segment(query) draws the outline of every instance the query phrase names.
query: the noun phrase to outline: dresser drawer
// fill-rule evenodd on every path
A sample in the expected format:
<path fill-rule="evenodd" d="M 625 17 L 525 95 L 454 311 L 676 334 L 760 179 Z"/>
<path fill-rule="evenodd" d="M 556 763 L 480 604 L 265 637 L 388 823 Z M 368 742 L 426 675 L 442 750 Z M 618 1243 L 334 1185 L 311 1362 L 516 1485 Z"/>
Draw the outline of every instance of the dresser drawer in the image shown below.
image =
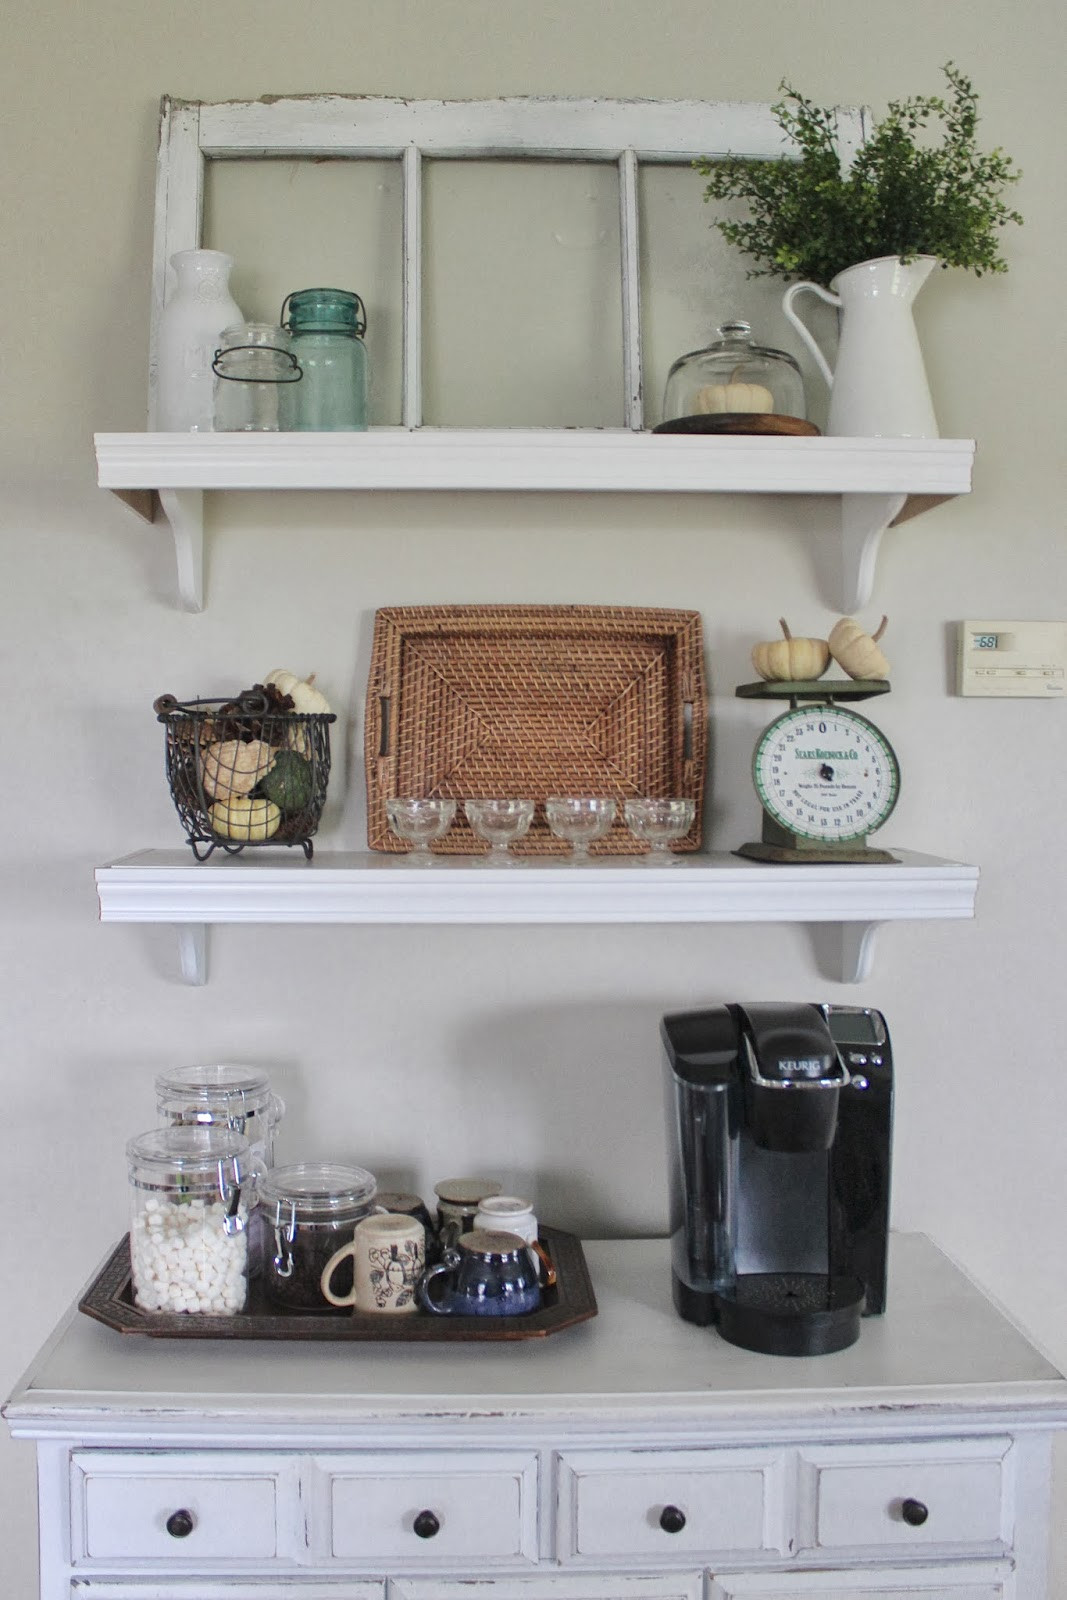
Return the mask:
<path fill-rule="evenodd" d="M 228 1577 L 199 1577 L 193 1580 L 187 1574 L 172 1581 L 165 1579 L 126 1579 L 74 1578 L 69 1587 L 69 1600 L 386 1600 L 386 1586 L 384 1581 L 346 1579 L 341 1586 L 336 1579 L 327 1581 L 286 1576 L 239 1580 Z"/>
<path fill-rule="evenodd" d="M 471 1559 L 504 1562 L 537 1560 L 537 1457 L 534 1453 L 451 1452 L 377 1453 L 370 1457 L 318 1458 L 315 1469 L 322 1479 L 315 1496 L 319 1504 L 325 1503 L 329 1555 L 339 1560 L 394 1564 L 402 1569 Z"/>
<path fill-rule="evenodd" d="M 960 1546 L 993 1554 L 1009 1549 L 1012 1543 L 1013 1459 L 1010 1440 L 999 1438 L 871 1446 L 845 1446 L 803 1450 L 801 1466 L 801 1547 L 835 1551 L 862 1547 L 888 1551 Z"/>
<path fill-rule="evenodd" d="M 164 1558 L 170 1567 L 216 1560 L 264 1561 L 277 1557 L 279 1513 L 291 1472 L 280 1458 L 209 1452 L 185 1452 L 173 1455 L 86 1451 L 71 1455 L 71 1548 L 74 1565 Z"/>
<path fill-rule="evenodd" d="M 707 1600 L 1026 1600 L 1018 1593 L 1011 1564 L 982 1562 L 905 1568 L 883 1567 L 876 1571 L 839 1570 L 786 1574 L 750 1574 L 712 1578 Z"/>
<path fill-rule="evenodd" d="M 626 1557 L 723 1559 L 764 1551 L 784 1552 L 783 1453 L 776 1451 L 652 1451 L 579 1451 L 562 1453 L 558 1459 L 558 1558 L 564 1562 Z"/>

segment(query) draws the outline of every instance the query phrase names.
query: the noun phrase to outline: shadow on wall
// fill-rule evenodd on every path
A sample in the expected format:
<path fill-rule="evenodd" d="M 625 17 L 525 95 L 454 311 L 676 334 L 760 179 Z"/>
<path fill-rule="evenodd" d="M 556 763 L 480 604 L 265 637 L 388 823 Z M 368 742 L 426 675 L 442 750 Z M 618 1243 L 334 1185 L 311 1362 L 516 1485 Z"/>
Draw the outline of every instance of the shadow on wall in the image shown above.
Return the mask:
<path fill-rule="evenodd" d="M 661 1007 L 635 1004 L 577 1004 L 495 1011 L 457 1029 L 449 1051 L 460 1064 L 465 1111 L 486 1134 L 485 1162 L 503 1164 L 509 1181 L 532 1191 L 545 1219 L 593 1238 L 658 1233 L 666 1227 L 666 1188 L 659 1030 Z M 605 1176 L 594 1182 L 589 1169 L 604 1168 L 604 1152 L 612 1152 Z M 528 1166 L 513 1166 L 515 1147 L 528 1153 Z"/>

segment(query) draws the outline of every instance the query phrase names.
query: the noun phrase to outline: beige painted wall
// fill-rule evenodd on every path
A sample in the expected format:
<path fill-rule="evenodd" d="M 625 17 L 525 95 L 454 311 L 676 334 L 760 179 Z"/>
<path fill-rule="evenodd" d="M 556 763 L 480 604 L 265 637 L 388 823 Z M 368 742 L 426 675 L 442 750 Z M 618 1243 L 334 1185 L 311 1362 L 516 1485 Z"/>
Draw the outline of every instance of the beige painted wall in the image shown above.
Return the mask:
<path fill-rule="evenodd" d="M 825 0 L 805 5 L 486 0 L 323 0 L 304 8 L 269 0 L 40 2 L 0 59 L 3 348 L 0 511 L 5 539 L 0 640 L 9 705 L 3 781 L 3 1144 L 6 1313 L 0 1338 L 0 1390 L 6 1391 L 125 1222 L 124 1138 L 152 1121 L 151 1077 L 163 1065 L 239 1058 L 265 1063 L 290 1105 L 281 1154 L 351 1158 L 426 1190 L 442 1172 L 493 1163 L 559 1224 L 592 1233 L 657 1232 L 665 1221 L 656 1024 L 663 1010 L 735 997 L 857 999 L 885 1009 L 899 1061 L 894 1225 L 930 1232 L 1064 1365 L 1067 1361 L 1062 991 L 1065 959 L 1061 794 L 1067 723 L 1062 706 L 963 701 L 949 692 L 950 623 L 968 615 L 1067 615 L 1060 459 L 1062 192 L 1060 0 L 1036 0 L 1020 15 L 997 2 Z M 944 435 L 979 439 L 974 493 L 886 536 L 871 617 L 889 613 L 894 692 L 878 716 L 903 760 L 906 787 L 885 841 L 978 862 L 983 874 L 976 923 L 887 928 L 870 981 L 846 990 L 820 976 L 804 929 L 230 929 L 213 936 L 209 987 L 182 988 L 164 931 L 97 927 L 92 867 L 138 847 L 178 844 L 150 702 L 161 691 L 214 693 L 282 663 L 313 669 L 353 726 L 362 701 L 372 613 L 379 604 L 510 599 L 699 605 L 707 621 L 715 748 L 709 843 L 729 849 L 756 826 L 746 765 L 758 719 L 731 697 L 751 645 L 782 613 L 816 633 L 834 621 L 809 559 L 818 505 L 679 498 L 236 496 L 209 505 L 209 609 L 195 618 L 174 610 L 168 544 L 95 487 L 91 432 L 142 426 L 156 108 L 161 92 L 201 99 L 321 90 L 454 97 L 539 93 L 771 100 L 784 74 L 817 99 L 857 104 L 936 88 L 950 56 L 977 80 L 989 143 L 1003 143 L 1025 170 L 1006 279 L 943 275 L 925 290 L 918 316 Z M 735 259 L 729 306 L 703 260 L 714 241 L 681 192 L 658 197 L 649 247 L 676 284 L 655 312 L 654 389 L 666 364 L 745 294 Z M 34 1568 L 32 1450 L 0 1438 L 0 1496 L 7 1593 L 28 1597 Z M 576 197 L 558 242 L 546 216 L 537 248 L 573 247 L 581 285 L 600 246 L 599 200 Z M 478 407 L 505 384 L 504 368 L 457 379 L 460 348 L 444 339 L 435 382 L 450 405 Z M 361 845 L 360 771 L 351 761 L 322 845 Z M 458 334 L 487 312 L 493 276 L 440 289 Z M 790 342 L 764 286 L 752 297 L 767 335 Z M 214 230 L 262 225 L 262 210 L 235 199 L 232 224 L 213 211 Z M 384 318 L 376 405 L 393 406 Z M 288 233 L 284 199 L 272 219 L 279 241 Z M 310 280 L 316 236 L 300 240 Z M 243 262 L 248 294 L 263 262 Z"/>

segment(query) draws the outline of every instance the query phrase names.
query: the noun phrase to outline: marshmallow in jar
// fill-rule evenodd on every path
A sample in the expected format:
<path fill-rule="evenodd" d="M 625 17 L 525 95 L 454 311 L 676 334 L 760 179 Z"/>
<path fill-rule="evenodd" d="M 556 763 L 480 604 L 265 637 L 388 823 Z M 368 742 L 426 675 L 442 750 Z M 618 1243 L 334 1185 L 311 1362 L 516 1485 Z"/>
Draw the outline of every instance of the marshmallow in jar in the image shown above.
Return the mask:
<path fill-rule="evenodd" d="M 179 1126 L 153 1130 L 130 1139 L 127 1148 L 131 1201 L 130 1255 L 134 1301 L 142 1310 L 231 1316 L 244 1309 L 247 1297 L 249 1209 L 254 1197 L 248 1140 L 233 1130 L 210 1126 Z"/>

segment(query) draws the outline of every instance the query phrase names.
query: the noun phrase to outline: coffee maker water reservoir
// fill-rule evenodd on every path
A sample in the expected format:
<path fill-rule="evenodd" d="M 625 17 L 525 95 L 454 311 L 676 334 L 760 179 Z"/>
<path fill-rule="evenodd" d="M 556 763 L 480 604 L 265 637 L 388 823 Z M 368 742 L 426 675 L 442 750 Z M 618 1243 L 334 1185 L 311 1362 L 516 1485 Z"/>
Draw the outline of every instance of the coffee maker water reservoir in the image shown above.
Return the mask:
<path fill-rule="evenodd" d="M 843 1006 L 762 1003 L 727 1005 L 664 1017 L 661 1029 L 666 1049 L 671 1249 L 674 1301 L 681 1317 L 702 1325 L 713 1323 L 728 1342 L 768 1354 L 813 1355 L 846 1348 L 859 1336 L 861 1315 L 881 1313 L 885 1303 L 892 1109 L 892 1062 L 885 1020 L 877 1010 Z"/>

